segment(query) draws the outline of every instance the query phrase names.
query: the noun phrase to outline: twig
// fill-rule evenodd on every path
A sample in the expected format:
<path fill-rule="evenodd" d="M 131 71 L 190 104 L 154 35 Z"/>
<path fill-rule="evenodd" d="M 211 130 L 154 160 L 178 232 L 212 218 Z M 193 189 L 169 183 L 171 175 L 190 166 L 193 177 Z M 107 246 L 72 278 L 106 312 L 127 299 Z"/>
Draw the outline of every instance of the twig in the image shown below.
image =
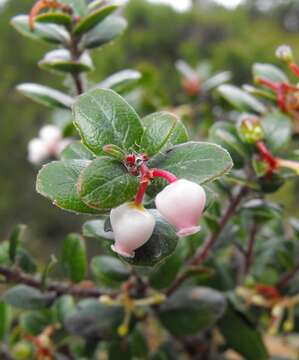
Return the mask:
<path fill-rule="evenodd" d="M 245 253 L 244 275 L 245 276 L 248 274 L 253 261 L 254 250 L 255 240 L 256 242 L 256 237 L 258 230 L 258 224 L 254 222 L 251 226 L 249 236 L 248 243 L 248 247 L 246 252 Z"/>
<path fill-rule="evenodd" d="M 220 221 L 218 229 L 213 233 L 210 236 L 205 243 L 197 252 L 194 256 L 187 264 L 187 266 L 192 266 L 201 264 L 202 262 L 206 260 L 208 256 L 210 251 L 213 247 L 217 241 L 220 235 L 224 229 L 228 222 L 235 213 L 238 207 L 244 196 L 248 193 L 249 189 L 244 185 L 239 191 L 239 193 L 232 199 L 221 220 Z M 180 287 L 182 283 L 187 279 L 184 273 L 177 278 L 173 284 L 167 291 L 167 295 L 171 294 Z"/>
<path fill-rule="evenodd" d="M 281 278 L 277 282 L 275 287 L 278 289 L 281 289 L 286 287 L 291 280 L 292 280 L 299 270 L 299 262 L 298 262 L 293 269 L 283 274 Z"/>
<path fill-rule="evenodd" d="M 82 286 L 78 285 L 67 284 L 55 282 L 48 282 L 44 290 L 50 292 L 55 292 L 57 296 L 65 294 L 69 294 L 78 297 L 86 298 L 85 297 L 97 298 L 103 295 L 108 295 L 114 297 L 118 295 L 118 293 L 109 294 L 105 293 L 99 288 L 86 288 Z M 41 290 L 43 285 L 42 280 L 26 274 L 20 270 L 15 268 L 9 268 L 4 266 L 0 266 L 0 274 L 6 278 L 6 283 L 23 284 Z"/>

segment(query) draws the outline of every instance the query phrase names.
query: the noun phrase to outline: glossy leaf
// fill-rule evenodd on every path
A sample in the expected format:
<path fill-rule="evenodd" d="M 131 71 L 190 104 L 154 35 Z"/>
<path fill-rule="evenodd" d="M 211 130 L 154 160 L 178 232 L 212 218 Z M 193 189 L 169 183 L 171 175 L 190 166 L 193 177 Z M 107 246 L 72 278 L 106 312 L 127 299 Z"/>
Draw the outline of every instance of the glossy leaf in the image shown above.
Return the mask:
<path fill-rule="evenodd" d="M 202 91 L 210 91 L 214 89 L 222 84 L 231 80 L 232 75 L 230 71 L 224 71 L 213 76 L 206 80 L 202 85 Z"/>
<path fill-rule="evenodd" d="M 253 65 L 253 75 L 255 79 L 263 78 L 271 82 L 278 83 L 284 82 L 287 83 L 289 82 L 288 78 L 285 73 L 276 66 L 271 64 L 269 64 L 257 63 Z"/>
<path fill-rule="evenodd" d="M 146 153 L 147 155 L 152 156 L 160 152 L 162 152 L 170 148 L 175 145 L 188 141 L 188 134 L 186 128 L 176 116 L 170 113 L 166 112 L 159 112 L 150 115 L 142 119 L 142 123 L 145 129 L 140 143 L 142 151 Z"/>
<path fill-rule="evenodd" d="M 122 322 L 124 314 L 122 306 L 108 306 L 100 303 L 96 300 L 87 299 L 79 302 L 73 313 L 65 318 L 64 324 L 67 330 L 72 334 L 89 338 L 104 337 L 108 337 L 116 334 L 117 328 Z"/>
<path fill-rule="evenodd" d="M 95 87 L 100 88 L 112 89 L 116 92 L 121 94 L 131 90 L 132 89 L 138 84 L 140 79 L 141 79 L 141 73 L 135 70 L 134 70 L 126 69 L 128 70 L 123 70 L 116 73 L 107 78 L 102 82 Z"/>
<path fill-rule="evenodd" d="M 226 306 L 226 301 L 224 296 L 219 292 L 210 288 L 198 287 L 183 287 L 172 294 L 160 307 L 158 315 L 161 322 L 174 336 L 183 336 L 194 335 L 203 331 L 215 324 L 215 323 L 224 313 Z"/>
<path fill-rule="evenodd" d="M 93 258 L 91 264 L 91 270 L 94 277 L 101 285 L 110 287 L 119 286 L 122 282 L 127 280 L 130 275 L 130 271 L 129 267 L 118 259 L 114 257 L 108 256 L 99 256 Z"/>
<path fill-rule="evenodd" d="M 102 210 L 108 210 L 125 202 L 132 200 L 137 192 L 139 184 L 138 178 L 130 175 L 125 167 L 117 161 L 109 157 L 103 156 L 92 161 L 90 165 L 83 170 L 79 178 L 78 187 L 80 198 L 90 207 Z"/>
<path fill-rule="evenodd" d="M 57 206 L 66 210 L 78 213 L 98 213 L 95 209 L 90 208 L 81 200 L 77 191 L 77 184 L 80 174 L 90 163 L 90 161 L 84 160 L 67 160 L 65 161 L 55 161 L 48 164 L 43 167 L 38 174 L 36 188 L 37 192 L 49 199 Z"/>
<path fill-rule="evenodd" d="M 38 63 L 41 68 L 47 70 L 55 72 L 70 73 L 75 73 L 85 72 L 93 70 L 93 64 L 91 58 L 87 52 L 83 53 L 78 60 L 73 60 L 73 59 L 69 51 L 64 49 L 58 49 L 47 53 L 42 60 Z"/>
<path fill-rule="evenodd" d="M 238 352 L 248 360 L 265 360 L 269 358 L 261 335 L 258 331 L 255 326 L 250 324 L 242 314 L 238 313 L 230 306 L 229 306 L 223 318 L 219 321 L 220 330 L 226 341 L 228 346 Z"/>
<path fill-rule="evenodd" d="M 149 279 L 151 286 L 155 288 L 156 289 L 163 289 L 169 287 L 175 279 L 182 265 L 182 260 L 179 255 L 178 257 L 177 252 L 176 253 L 171 256 L 170 256 L 152 271 L 150 275 Z"/>
<path fill-rule="evenodd" d="M 95 48 L 103 45 L 113 40 L 124 32 L 127 27 L 127 21 L 123 18 L 119 16 L 110 16 L 103 21 L 83 36 L 82 41 L 82 47 L 89 49 Z"/>
<path fill-rule="evenodd" d="M 257 113 L 266 113 L 266 108 L 261 102 L 251 95 L 240 89 L 232 85 L 224 84 L 219 87 L 218 90 L 221 95 L 234 107 L 238 110 L 243 111 L 253 111 Z"/>
<path fill-rule="evenodd" d="M 15 28 L 19 32 L 23 35 L 27 37 L 31 38 L 35 40 L 41 40 L 45 41 L 49 43 L 60 44 L 69 44 L 70 40 L 70 36 L 68 32 L 61 26 L 53 24 L 48 24 L 36 23 L 33 31 L 31 31 L 29 24 L 29 17 L 26 15 L 19 15 L 12 18 L 11 23 Z"/>
<path fill-rule="evenodd" d="M 66 109 L 70 109 L 74 101 L 73 98 L 59 91 L 42 85 L 31 83 L 25 83 L 17 86 L 17 90 L 27 97 L 43 105 L 51 107 L 56 107 Z"/>
<path fill-rule="evenodd" d="M 173 173 L 178 177 L 183 178 L 202 184 L 216 179 L 229 172 L 233 165 L 232 160 L 228 152 L 218 145 L 206 142 L 188 142 L 183 144 L 177 145 L 164 153 L 156 156 L 149 162 L 149 166 L 153 168 L 159 168 L 167 170 Z"/>
<path fill-rule="evenodd" d="M 71 234 L 66 237 L 63 244 L 62 261 L 62 265 L 66 273 L 70 278 L 73 282 L 77 283 L 83 280 L 87 270 L 87 260 L 86 249 L 84 239 L 80 235 L 76 234 Z"/>
<path fill-rule="evenodd" d="M 78 128 L 84 144 L 93 152 L 97 155 L 103 154 L 103 146 L 109 144 L 113 144 L 118 146 L 124 150 L 132 150 L 136 148 L 140 141 L 143 131 L 142 125 L 138 116 L 134 109 L 121 97 L 111 90 L 96 89 L 81 95 L 75 103 L 74 108 L 74 125 Z"/>
<path fill-rule="evenodd" d="M 114 4 L 110 4 L 112 5 L 107 5 L 100 8 L 90 13 L 81 19 L 77 24 L 74 29 L 74 34 L 77 35 L 82 35 L 82 34 L 87 32 L 93 28 L 97 25 L 118 8 L 118 5 Z"/>
<path fill-rule="evenodd" d="M 48 23 L 52 24 L 63 25 L 67 26 L 71 25 L 72 21 L 72 17 L 68 14 L 60 12 L 46 12 L 48 13 L 44 13 L 40 14 L 34 18 L 35 24 L 36 22 L 41 23 Z"/>
<path fill-rule="evenodd" d="M 262 125 L 264 130 L 265 136 L 266 141 L 270 149 L 274 152 L 276 152 L 282 149 L 287 147 L 290 140 L 292 136 L 292 123 L 291 119 L 287 116 L 278 111 L 272 112 L 262 118 Z"/>
<path fill-rule="evenodd" d="M 141 247 L 136 250 L 134 258 L 123 258 L 123 260 L 133 265 L 140 266 L 153 266 L 159 263 L 166 258 L 172 254 L 175 250 L 178 242 L 178 238 L 176 234 L 176 231 L 173 226 L 172 226 L 164 220 L 156 210 L 150 210 L 155 217 L 156 223 L 153 234 L 149 240 Z"/>
<path fill-rule="evenodd" d="M 75 141 L 66 147 L 61 154 L 61 159 L 64 160 L 92 160 L 96 157 L 79 141 Z"/>
<path fill-rule="evenodd" d="M 68 295 L 63 295 L 56 300 L 53 307 L 55 315 L 55 316 L 59 322 L 63 323 L 65 318 L 70 315 L 72 314 L 76 307 L 74 298 L 72 296 Z"/>
<path fill-rule="evenodd" d="M 53 300 L 55 296 L 55 293 L 44 293 L 39 290 L 26 285 L 18 285 L 11 288 L 5 292 L 2 296 L 2 300 L 6 303 L 11 305 L 14 307 L 27 310 L 36 309 L 41 309 L 46 307 L 50 305 Z"/>

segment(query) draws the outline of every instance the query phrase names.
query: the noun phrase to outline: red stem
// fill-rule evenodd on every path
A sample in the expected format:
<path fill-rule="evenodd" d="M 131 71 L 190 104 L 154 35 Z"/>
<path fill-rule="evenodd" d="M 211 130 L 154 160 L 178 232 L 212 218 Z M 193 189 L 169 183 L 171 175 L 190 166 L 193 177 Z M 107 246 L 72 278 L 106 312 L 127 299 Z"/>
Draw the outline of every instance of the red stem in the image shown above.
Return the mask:
<path fill-rule="evenodd" d="M 276 169 L 278 165 L 278 161 L 277 160 L 273 155 L 267 148 L 263 141 L 259 141 L 255 143 L 263 159 L 269 166 L 271 171 L 275 170 Z"/>
<path fill-rule="evenodd" d="M 177 177 L 173 174 L 165 170 L 159 169 L 153 169 L 151 172 L 152 176 L 155 177 L 159 177 L 163 178 L 169 182 L 169 183 L 173 183 L 173 182 L 177 181 Z"/>
<path fill-rule="evenodd" d="M 135 203 L 137 206 L 141 205 L 146 191 L 149 184 L 149 179 L 144 179 L 142 180 L 141 180 L 139 188 L 137 194 L 135 198 Z"/>
<path fill-rule="evenodd" d="M 276 92 L 278 88 L 278 85 L 266 79 L 262 78 L 258 78 L 258 80 L 257 80 L 260 84 L 265 86 Z"/>
<path fill-rule="evenodd" d="M 289 67 L 294 74 L 299 78 L 299 66 L 297 64 L 293 63 L 289 64 Z"/>

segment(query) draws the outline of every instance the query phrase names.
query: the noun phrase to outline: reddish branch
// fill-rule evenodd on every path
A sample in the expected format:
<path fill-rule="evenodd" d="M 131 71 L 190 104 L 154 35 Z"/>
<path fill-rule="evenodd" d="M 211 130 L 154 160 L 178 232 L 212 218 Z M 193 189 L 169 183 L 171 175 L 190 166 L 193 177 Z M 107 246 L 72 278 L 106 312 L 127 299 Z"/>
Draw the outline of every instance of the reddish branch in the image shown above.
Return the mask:
<path fill-rule="evenodd" d="M 84 287 L 81 285 L 63 284 L 65 283 L 51 282 L 49 280 L 43 290 L 49 292 L 54 292 L 58 296 L 65 294 L 69 294 L 74 296 L 83 298 L 87 297 L 96 298 L 106 294 L 101 289 L 93 287 Z M 11 268 L 3 266 L 0 266 L 0 274 L 5 278 L 7 283 L 19 284 L 23 284 L 40 290 L 43 289 L 43 284 L 42 280 L 30 275 L 24 273 L 20 270 L 15 268 Z M 116 293 L 114 294 L 108 294 L 113 297 L 117 295 Z"/>
<path fill-rule="evenodd" d="M 212 249 L 219 238 L 220 235 L 229 221 L 235 214 L 239 205 L 242 200 L 247 194 L 249 190 L 245 186 L 240 189 L 238 193 L 231 201 L 223 216 L 220 221 L 218 229 L 213 233 L 210 236 L 205 243 L 197 252 L 194 256 L 187 264 L 189 266 L 195 266 L 199 265 L 206 260 L 209 255 L 211 249 Z M 167 291 L 168 295 L 172 294 L 175 290 L 177 290 L 186 279 L 186 274 L 183 273 L 177 278 L 173 284 Z"/>

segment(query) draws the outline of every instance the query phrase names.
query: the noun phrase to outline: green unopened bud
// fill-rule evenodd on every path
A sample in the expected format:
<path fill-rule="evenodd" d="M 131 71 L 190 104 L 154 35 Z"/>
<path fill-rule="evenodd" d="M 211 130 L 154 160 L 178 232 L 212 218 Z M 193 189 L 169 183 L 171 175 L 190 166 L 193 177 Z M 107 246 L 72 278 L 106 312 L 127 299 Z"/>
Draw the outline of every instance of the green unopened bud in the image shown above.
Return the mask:
<path fill-rule="evenodd" d="M 287 45 L 283 45 L 279 47 L 278 47 L 276 51 L 276 56 L 281 60 L 289 64 L 290 62 L 291 64 L 294 60 L 293 53 L 291 47 Z"/>
<path fill-rule="evenodd" d="M 248 143 L 253 144 L 264 139 L 264 130 L 263 130 L 261 122 L 259 118 L 254 116 L 246 115 L 247 116 L 243 116 L 240 120 L 239 126 L 239 130 L 240 134 L 244 141 Z"/>
<path fill-rule="evenodd" d="M 103 150 L 106 154 L 111 156 L 117 159 L 122 161 L 123 160 L 126 158 L 126 155 L 124 151 L 116 145 L 112 144 L 108 144 L 103 147 Z"/>

